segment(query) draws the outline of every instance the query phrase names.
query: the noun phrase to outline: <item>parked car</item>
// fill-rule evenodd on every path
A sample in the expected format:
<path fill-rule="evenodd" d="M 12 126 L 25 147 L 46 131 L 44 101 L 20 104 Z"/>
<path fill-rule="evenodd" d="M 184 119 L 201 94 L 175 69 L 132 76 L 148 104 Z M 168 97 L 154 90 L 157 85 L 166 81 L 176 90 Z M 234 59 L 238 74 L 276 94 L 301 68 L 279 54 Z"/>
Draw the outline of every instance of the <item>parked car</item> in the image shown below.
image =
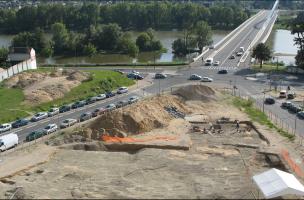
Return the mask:
<path fill-rule="evenodd" d="M 12 125 L 7 123 L 3 124 L 1 124 L 0 127 L 0 133 L 2 133 L 8 131 L 12 129 Z"/>
<path fill-rule="evenodd" d="M 139 74 L 139 72 L 135 70 L 132 70 L 131 73 L 135 74 Z"/>
<path fill-rule="evenodd" d="M 294 105 L 292 105 L 289 109 L 289 111 L 293 113 L 297 113 L 303 110 L 300 106 Z"/>
<path fill-rule="evenodd" d="M 228 58 L 231 59 L 235 59 L 235 55 L 232 55 Z"/>
<path fill-rule="evenodd" d="M 221 70 L 220 71 L 219 69 L 218 74 L 227 74 L 229 72 L 225 69 Z"/>
<path fill-rule="evenodd" d="M 106 93 L 106 98 L 109 98 L 115 96 L 115 92 L 110 92 L 112 91 Z"/>
<path fill-rule="evenodd" d="M 91 97 L 87 99 L 86 98 L 85 103 L 86 105 L 94 103 L 98 100 L 97 99 L 96 97 Z"/>
<path fill-rule="evenodd" d="M 59 114 L 59 108 L 53 107 L 55 108 L 51 108 L 48 112 L 48 115 L 49 117 Z"/>
<path fill-rule="evenodd" d="M 86 103 L 86 101 L 79 101 L 75 102 L 73 105 L 72 103 L 72 108 L 75 109 L 81 107 L 83 107 Z"/>
<path fill-rule="evenodd" d="M 16 121 L 12 123 L 12 127 L 15 128 L 16 128 L 27 125 L 29 122 L 29 120 L 25 119 L 20 119 L 16 120 Z"/>
<path fill-rule="evenodd" d="M 285 109 L 289 108 L 292 104 L 291 102 L 287 101 L 288 102 L 283 102 L 281 105 L 282 108 Z"/>
<path fill-rule="evenodd" d="M 96 99 L 97 101 L 106 99 L 106 97 L 107 99 L 106 94 L 98 94 L 100 95 L 96 96 Z"/>
<path fill-rule="evenodd" d="M 265 104 L 275 104 L 275 99 L 271 97 L 267 97 L 265 100 Z"/>
<path fill-rule="evenodd" d="M 67 119 L 66 119 L 63 121 L 62 122 L 60 125 L 60 128 L 63 128 L 61 129 L 66 128 L 72 126 L 77 123 L 77 120 L 75 119 L 69 118 Z"/>
<path fill-rule="evenodd" d="M 243 52 L 237 52 L 236 55 L 238 56 L 242 56 L 243 54 Z"/>
<path fill-rule="evenodd" d="M 71 110 L 71 105 L 64 105 L 60 107 L 59 110 L 60 113 L 66 112 Z"/>
<path fill-rule="evenodd" d="M 302 119 L 304 119 L 304 111 L 301 111 L 297 113 L 297 116 Z"/>
<path fill-rule="evenodd" d="M 157 79 L 163 79 L 167 78 L 167 75 L 160 73 L 156 73 L 154 78 Z"/>
<path fill-rule="evenodd" d="M 125 74 L 124 73 L 123 71 L 118 69 L 116 69 L 112 70 L 121 74 Z"/>
<path fill-rule="evenodd" d="M 85 113 L 84 113 L 80 115 L 80 119 L 81 123 L 83 121 L 85 121 L 92 118 L 92 114 L 89 112 Z"/>
<path fill-rule="evenodd" d="M 212 82 L 214 80 L 212 78 L 208 77 L 203 77 L 201 81 L 204 82 Z"/>
<path fill-rule="evenodd" d="M 138 80 L 141 80 L 145 78 L 139 74 L 131 73 L 130 72 L 127 76 L 127 78 Z"/>
<path fill-rule="evenodd" d="M 45 134 L 45 132 L 41 130 L 37 130 L 39 131 L 34 131 L 27 135 L 26 137 L 26 141 L 29 142 L 44 136 Z"/>
<path fill-rule="evenodd" d="M 212 64 L 215 66 L 219 66 L 220 62 L 221 61 L 216 61 Z"/>
<path fill-rule="evenodd" d="M 190 74 L 189 80 L 201 80 L 202 77 L 196 74 L 192 74 L 191 76 Z"/>
<path fill-rule="evenodd" d="M 210 48 L 208 49 L 214 49 L 214 46 L 212 45 L 208 47 Z"/>
<path fill-rule="evenodd" d="M 50 124 L 46 126 L 43 130 L 43 131 L 45 134 L 49 134 L 57 131 L 58 130 L 58 126 L 55 124 Z"/>
<path fill-rule="evenodd" d="M 137 102 L 139 99 L 139 97 L 135 96 L 133 96 L 129 98 L 128 103 L 131 104 Z"/>
<path fill-rule="evenodd" d="M 9 133 L 11 134 L 5 134 L 7 135 L 0 136 L 0 151 L 2 152 L 6 150 L 17 146 L 19 141 L 18 135 L 14 133 Z"/>
<path fill-rule="evenodd" d="M 296 97 L 296 93 L 292 92 L 294 93 L 288 93 L 287 95 L 287 99 L 294 99 Z"/>
<path fill-rule="evenodd" d="M 44 112 L 38 112 L 40 113 L 36 113 L 31 119 L 31 121 L 35 122 L 46 118 L 48 117 L 48 113 Z"/>
<path fill-rule="evenodd" d="M 120 108 L 125 106 L 129 104 L 128 101 L 124 100 L 119 101 L 116 105 L 116 108 Z"/>
<path fill-rule="evenodd" d="M 126 87 L 120 87 L 119 89 L 118 87 L 117 94 L 121 94 L 126 93 L 128 92 L 128 88 Z"/>
<path fill-rule="evenodd" d="M 101 107 L 102 108 L 99 108 L 95 109 L 92 113 L 92 117 L 96 117 L 97 116 L 105 113 L 106 111 L 106 109 Z"/>
<path fill-rule="evenodd" d="M 285 90 L 281 90 L 279 94 L 279 98 L 286 98 L 287 96 L 287 91 Z"/>
<path fill-rule="evenodd" d="M 115 109 L 116 108 L 115 104 L 110 104 L 106 106 L 106 110 L 109 111 L 111 111 Z"/>

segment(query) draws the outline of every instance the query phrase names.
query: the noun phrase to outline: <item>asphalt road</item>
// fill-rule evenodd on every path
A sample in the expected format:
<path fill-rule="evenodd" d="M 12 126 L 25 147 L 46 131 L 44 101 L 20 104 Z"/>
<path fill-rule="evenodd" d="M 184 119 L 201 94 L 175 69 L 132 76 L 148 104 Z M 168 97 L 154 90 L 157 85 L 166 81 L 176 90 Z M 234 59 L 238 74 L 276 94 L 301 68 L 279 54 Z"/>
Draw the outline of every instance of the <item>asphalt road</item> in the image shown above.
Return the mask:
<path fill-rule="evenodd" d="M 181 69 L 171 69 L 174 73 L 169 73 L 168 78 L 160 80 L 154 80 L 150 86 L 143 88 L 139 85 L 139 88 L 126 94 L 120 95 L 77 109 L 48 118 L 38 122 L 27 124 L 29 125 L 10 131 L 17 133 L 21 141 L 32 131 L 41 129 L 51 123 L 56 123 L 58 126 L 64 119 L 71 118 L 79 119 L 80 115 L 85 112 L 90 112 L 97 108 L 106 106 L 111 103 L 115 103 L 121 100 L 125 100 L 134 95 L 141 97 L 150 94 L 156 94 L 163 90 L 169 90 L 173 87 L 180 84 L 189 83 L 188 77 L 193 73 L 213 78 L 215 83 L 221 83 L 229 85 L 232 84 L 237 86 L 241 94 L 254 97 L 258 102 L 262 103 L 263 99 L 262 91 L 269 87 L 267 79 L 248 80 L 244 78 L 252 72 L 244 66 L 237 67 L 238 64 L 241 57 L 236 57 L 236 59 L 229 59 L 229 56 L 241 47 L 248 48 L 251 42 L 256 36 L 261 29 L 262 25 L 266 18 L 269 11 L 263 11 L 256 16 L 255 16 L 240 28 L 241 31 L 234 34 L 227 38 L 215 49 L 209 50 L 204 57 L 205 58 L 211 55 L 214 55 L 214 60 L 219 60 L 221 64 L 218 66 L 204 66 L 201 59 L 193 63 L 188 67 Z M 265 106 L 265 109 L 269 109 L 278 116 L 283 119 L 292 126 L 295 124 L 295 116 L 280 108 L 280 101 L 275 104 L 270 106 Z M 284 84 L 289 84 L 296 88 L 302 87 L 301 81 L 303 81 L 303 77 L 297 77 L 293 79 L 286 78 Z M 136 70 L 146 75 L 153 76 L 154 73 L 163 71 L 167 74 L 170 68 L 166 68 L 167 70 L 140 69 Z M 301 130 L 304 130 L 304 124 L 302 120 L 298 120 L 297 125 L 297 133 L 302 135 Z M 228 74 L 222 75 L 216 73 L 220 69 L 228 69 Z M 270 27 L 266 27 L 266 32 Z M 123 70 L 127 72 L 129 70 Z"/>

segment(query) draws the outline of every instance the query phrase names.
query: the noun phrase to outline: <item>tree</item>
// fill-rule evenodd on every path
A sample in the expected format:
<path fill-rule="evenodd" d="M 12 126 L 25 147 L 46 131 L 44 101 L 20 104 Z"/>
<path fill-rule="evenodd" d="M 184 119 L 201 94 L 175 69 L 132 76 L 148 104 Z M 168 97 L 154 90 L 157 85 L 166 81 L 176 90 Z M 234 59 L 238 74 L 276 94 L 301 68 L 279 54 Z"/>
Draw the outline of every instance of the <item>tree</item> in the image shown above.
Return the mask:
<path fill-rule="evenodd" d="M 106 25 L 102 26 L 100 30 L 98 32 L 98 46 L 100 49 L 107 50 L 112 50 L 116 49 L 118 42 L 119 38 L 121 37 L 122 33 L 121 27 L 116 24 L 111 24 L 113 23 Z"/>
<path fill-rule="evenodd" d="M 260 69 L 261 67 L 262 69 L 263 61 L 266 61 L 270 59 L 271 57 L 271 51 L 268 46 L 267 46 L 263 43 L 259 43 L 253 50 L 253 52 L 252 57 L 253 57 L 259 60 L 260 62 Z"/>
<path fill-rule="evenodd" d="M 142 33 L 138 36 L 136 40 L 136 44 L 138 47 L 140 51 L 145 51 L 149 50 L 150 44 L 151 39 L 148 33 L 142 32 L 144 33 Z"/>
<path fill-rule="evenodd" d="M 68 30 L 67 30 L 65 25 L 61 23 L 54 23 L 51 28 L 53 36 L 52 41 L 53 39 L 54 45 L 54 51 L 56 54 L 63 53 L 67 48 L 68 43 L 69 39 L 69 35 Z"/>
<path fill-rule="evenodd" d="M 300 67 L 304 69 L 304 12 L 300 12 L 296 18 L 295 18 L 291 24 L 291 33 L 296 35 L 295 40 L 294 38 L 295 44 L 296 45 L 297 45 L 299 49 L 296 58 L 295 56 L 296 62 L 296 64 Z"/>
<path fill-rule="evenodd" d="M 89 43 L 90 44 L 84 45 L 83 52 L 84 55 L 92 56 L 96 54 L 97 52 L 96 48 L 93 44 Z"/>
<path fill-rule="evenodd" d="M 204 21 L 199 21 L 195 26 L 194 30 L 195 38 L 197 45 L 198 49 L 199 48 L 201 52 L 203 48 L 203 47 L 212 43 L 212 31 L 210 26 Z"/>
<path fill-rule="evenodd" d="M 125 33 L 120 39 L 118 43 L 118 45 L 117 50 L 123 53 L 127 54 L 132 57 L 134 58 L 135 57 L 138 55 L 139 50 L 135 43 L 136 42 L 133 42 L 130 34 L 129 33 Z"/>
<path fill-rule="evenodd" d="M 172 45 L 172 47 L 174 54 L 181 55 L 186 55 L 187 53 L 187 47 L 185 41 L 183 39 L 179 38 L 180 39 L 175 40 Z"/>
<path fill-rule="evenodd" d="M 0 67 L 5 67 L 6 62 L 9 51 L 7 48 L 2 48 L 4 47 L 0 48 Z"/>

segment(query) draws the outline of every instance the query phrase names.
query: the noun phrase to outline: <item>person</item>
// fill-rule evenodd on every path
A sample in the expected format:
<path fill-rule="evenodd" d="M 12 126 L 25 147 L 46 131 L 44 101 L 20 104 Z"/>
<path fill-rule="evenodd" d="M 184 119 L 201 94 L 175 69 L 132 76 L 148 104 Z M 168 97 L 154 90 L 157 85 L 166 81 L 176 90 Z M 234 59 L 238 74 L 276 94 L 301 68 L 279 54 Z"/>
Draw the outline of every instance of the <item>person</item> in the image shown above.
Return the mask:
<path fill-rule="evenodd" d="M 290 86 L 288 84 L 287 88 L 288 92 L 290 90 Z"/>
<path fill-rule="evenodd" d="M 239 120 L 237 120 L 236 123 L 237 132 L 238 132 L 240 127 L 239 122 Z"/>

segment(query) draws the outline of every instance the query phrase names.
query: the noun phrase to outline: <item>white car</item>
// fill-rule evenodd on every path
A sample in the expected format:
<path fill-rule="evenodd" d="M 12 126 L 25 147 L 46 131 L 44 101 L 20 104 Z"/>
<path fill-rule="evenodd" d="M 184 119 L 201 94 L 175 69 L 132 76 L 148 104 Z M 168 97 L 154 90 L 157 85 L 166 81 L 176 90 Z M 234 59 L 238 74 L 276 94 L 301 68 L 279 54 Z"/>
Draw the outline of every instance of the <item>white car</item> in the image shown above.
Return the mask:
<path fill-rule="evenodd" d="M 130 97 L 130 99 L 128 101 L 129 105 L 130 104 L 137 102 L 139 99 L 139 97 L 135 96 L 134 96 Z"/>
<path fill-rule="evenodd" d="M 239 52 L 235 55 L 240 56 L 244 55 L 243 54 L 243 52 Z"/>
<path fill-rule="evenodd" d="M 212 78 L 208 77 L 203 77 L 201 81 L 204 82 L 212 82 L 214 80 Z"/>
<path fill-rule="evenodd" d="M 216 61 L 212 64 L 215 66 L 219 66 L 220 62 L 221 61 Z"/>
<path fill-rule="evenodd" d="M 119 89 L 118 87 L 117 94 L 121 94 L 126 93 L 128 92 L 128 88 L 126 87 L 120 87 Z"/>
<path fill-rule="evenodd" d="M 46 112 L 38 112 L 40 113 L 36 113 L 31 119 L 31 121 L 35 122 L 46 118 L 48 117 L 48 113 Z"/>
<path fill-rule="evenodd" d="M 7 124 L 1 124 L 0 127 L 0 133 L 4 133 L 3 132 L 11 130 L 12 128 L 11 124 L 5 123 Z"/>
<path fill-rule="evenodd" d="M 43 130 L 45 134 L 49 134 L 57 131 L 58 129 L 57 125 L 55 124 L 50 124 L 46 126 Z"/>
<path fill-rule="evenodd" d="M 131 73 L 139 75 L 140 73 L 138 71 L 132 70 Z"/>
<path fill-rule="evenodd" d="M 77 123 L 77 120 L 76 119 L 68 118 L 70 119 L 66 119 L 60 124 L 60 128 L 66 128 L 72 126 Z"/>
<path fill-rule="evenodd" d="M 52 108 L 51 108 L 48 113 L 48 115 L 49 117 L 59 114 L 59 108 L 54 108 L 56 107 Z"/>
<path fill-rule="evenodd" d="M 106 95 L 104 94 L 98 94 L 100 95 L 96 96 L 96 99 L 97 101 L 106 99 Z"/>

